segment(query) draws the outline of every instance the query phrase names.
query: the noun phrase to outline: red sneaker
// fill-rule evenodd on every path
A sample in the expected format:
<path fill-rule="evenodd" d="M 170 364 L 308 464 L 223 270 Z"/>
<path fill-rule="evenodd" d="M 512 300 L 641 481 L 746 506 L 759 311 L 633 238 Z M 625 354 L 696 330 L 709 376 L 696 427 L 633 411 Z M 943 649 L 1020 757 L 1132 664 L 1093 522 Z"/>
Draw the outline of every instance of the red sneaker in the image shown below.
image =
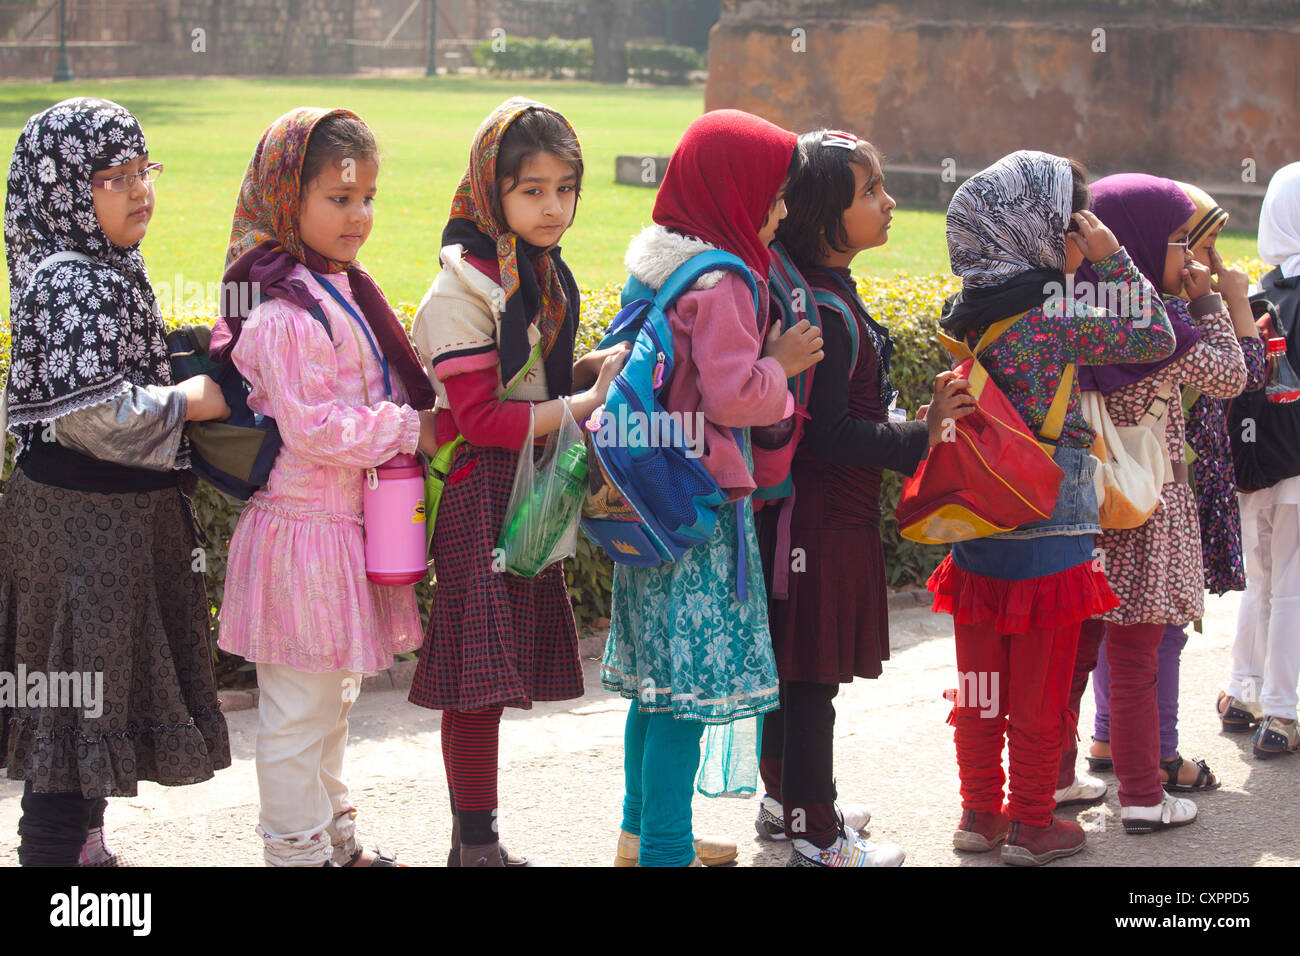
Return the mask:
<path fill-rule="evenodd" d="M 1023 866 L 1039 866 L 1060 858 L 1072 855 L 1083 849 L 1086 838 L 1081 826 L 1075 822 L 1054 817 L 1047 827 L 1036 827 L 1025 824 L 1021 821 L 1012 821 L 1006 844 L 1001 851 L 1001 862 Z"/>
<path fill-rule="evenodd" d="M 958 830 L 954 833 L 953 840 L 954 847 L 959 851 L 972 852 L 987 852 L 994 849 L 1006 839 L 1011 823 L 1004 806 L 999 813 L 978 812 L 970 809 L 964 810 Z"/>

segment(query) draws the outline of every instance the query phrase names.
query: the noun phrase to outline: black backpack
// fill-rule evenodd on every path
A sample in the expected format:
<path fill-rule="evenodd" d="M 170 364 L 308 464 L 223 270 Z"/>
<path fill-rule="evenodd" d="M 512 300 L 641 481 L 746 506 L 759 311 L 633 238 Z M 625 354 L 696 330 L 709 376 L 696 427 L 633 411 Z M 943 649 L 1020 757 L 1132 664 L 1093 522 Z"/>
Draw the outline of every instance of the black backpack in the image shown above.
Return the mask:
<path fill-rule="evenodd" d="M 191 468 L 196 476 L 234 498 L 245 500 L 266 484 L 283 442 L 273 418 L 253 412 L 247 402 L 251 388 L 229 357 L 224 362 L 216 362 L 209 355 L 211 328 L 202 324 L 178 327 L 165 336 L 174 381 L 179 382 L 200 374 L 207 374 L 218 384 L 232 413 L 226 421 L 188 422 L 185 431 L 191 445 Z M 322 308 L 318 304 L 309 311 L 332 339 L 331 326 Z"/>
<path fill-rule="evenodd" d="M 1241 491 L 1254 491 L 1269 487 L 1285 479 L 1300 475 L 1300 402 L 1282 404 L 1269 402 L 1262 388 L 1252 392 L 1246 392 L 1229 402 L 1228 425 L 1237 484 Z M 1278 268 L 1263 277 L 1260 291 L 1251 297 L 1251 305 L 1257 319 L 1269 314 L 1276 329 L 1288 341 L 1287 358 L 1295 369 L 1300 366 L 1300 277 L 1283 278 Z"/>

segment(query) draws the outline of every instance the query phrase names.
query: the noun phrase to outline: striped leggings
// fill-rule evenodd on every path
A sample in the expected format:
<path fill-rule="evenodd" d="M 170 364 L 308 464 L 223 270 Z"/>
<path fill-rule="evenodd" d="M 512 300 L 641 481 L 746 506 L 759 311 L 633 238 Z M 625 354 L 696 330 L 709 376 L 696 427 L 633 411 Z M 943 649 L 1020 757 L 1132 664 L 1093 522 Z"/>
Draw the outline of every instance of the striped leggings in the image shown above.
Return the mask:
<path fill-rule="evenodd" d="M 503 708 L 499 705 L 472 711 L 443 710 L 441 732 L 442 752 L 452 810 L 459 817 L 462 842 L 468 845 L 482 845 L 498 840 L 496 821 L 498 772 L 499 732 Z"/>

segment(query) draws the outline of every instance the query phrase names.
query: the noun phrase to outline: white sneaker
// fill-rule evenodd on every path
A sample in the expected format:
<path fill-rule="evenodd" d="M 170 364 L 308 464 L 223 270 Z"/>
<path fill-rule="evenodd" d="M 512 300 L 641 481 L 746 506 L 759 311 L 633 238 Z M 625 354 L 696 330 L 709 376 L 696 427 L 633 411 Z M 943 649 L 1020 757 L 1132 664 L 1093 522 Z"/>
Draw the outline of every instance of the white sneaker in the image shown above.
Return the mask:
<path fill-rule="evenodd" d="M 875 845 L 842 827 L 838 838 L 831 846 L 823 849 L 805 840 L 796 838 L 792 842 L 792 850 L 787 867 L 897 867 L 902 865 L 905 855 L 901 847 L 893 844 Z"/>
<path fill-rule="evenodd" d="M 775 841 L 784 841 L 788 839 L 785 833 L 782 804 L 765 793 L 760 801 L 759 812 L 755 822 L 755 829 L 761 837 Z M 835 802 L 834 807 L 845 826 L 855 832 L 863 830 L 871 819 L 871 811 L 864 806 L 855 804 L 842 804 Z"/>
<path fill-rule="evenodd" d="M 1073 782 L 1068 786 L 1055 791 L 1054 798 L 1057 806 L 1064 806 L 1093 803 L 1104 798 L 1109 786 L 1102 780 L 1084 773 L 1076 773 Z"/>
<path fill-rule="evenodd" d="M 1121 808 L 1121 817 L 1126 832 L 1137 834 L 1148 833 L 1163 829 L 1186 825 L 1194 821 L 1197 815 L 1197 807 L 1191 800 L 1166 794 L 1162 803 L 1151 807 L 1125 806 Z"/>

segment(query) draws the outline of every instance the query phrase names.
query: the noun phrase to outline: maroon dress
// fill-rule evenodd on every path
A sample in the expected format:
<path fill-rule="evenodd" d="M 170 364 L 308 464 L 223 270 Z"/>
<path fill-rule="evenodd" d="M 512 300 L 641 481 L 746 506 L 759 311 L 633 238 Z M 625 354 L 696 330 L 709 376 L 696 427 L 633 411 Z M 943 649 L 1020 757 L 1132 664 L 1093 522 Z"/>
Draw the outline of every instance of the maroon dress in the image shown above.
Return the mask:
<path fill-rule="evenodd" d="M 889 653 L 886 577 L 879 529 L 881 476 L 884 468 L 911 474 L 928 452 L 928 427 L 922 422 L 893 423 L 888 420 L 890 343 L 887 331 L 871 319 L 859 299 L 828 270 L 809 268 L 804 274 L 813 287 L 830 289 L 849 302 L 855 314 L 859 343 L 857 363 L 849 369 L 851 340 L 842 316 L 824 307 L 820 309 L 826 358 L 816 366 L 808 407 L 810 417 L 791 469 L 796 496 L 790 518 L 790 554 L 775 555 L 781 508 L 768 504 L 756 516 L 766 580 L 771 595 L 773 565 L 778 559 L 790 562 L 788 599 L 768 601 L 771 635 L 780 679 L 828 684 L 849 683 L 854 677 L 877 678 Z M 835 271 L 852 286 L 848 270 Z"/>

